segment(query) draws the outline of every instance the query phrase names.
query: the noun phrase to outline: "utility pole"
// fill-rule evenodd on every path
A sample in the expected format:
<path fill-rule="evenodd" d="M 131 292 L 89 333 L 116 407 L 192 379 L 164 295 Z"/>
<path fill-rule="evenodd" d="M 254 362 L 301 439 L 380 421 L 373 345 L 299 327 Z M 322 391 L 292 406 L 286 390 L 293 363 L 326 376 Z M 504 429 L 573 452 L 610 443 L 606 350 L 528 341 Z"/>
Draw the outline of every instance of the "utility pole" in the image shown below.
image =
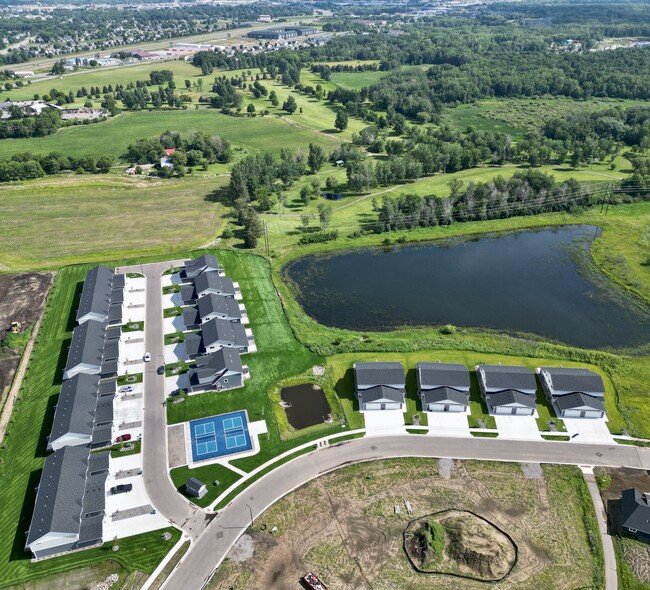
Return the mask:
<path fill-rule="evenodd" d="M 610 202 L 612 193 L 612 182 L 608 183 L 607 196 L 607 200 L 605 212 L 605 215 L 607 215 Z"/>
<path fill-rule="evenodd" d="M 266 222 L 265 220 L 263 221 L 264 227 L 264 231 L 265 245 L 266 253 L 267 257 L 270 256 L 269 248 L 268 227 Z"/>

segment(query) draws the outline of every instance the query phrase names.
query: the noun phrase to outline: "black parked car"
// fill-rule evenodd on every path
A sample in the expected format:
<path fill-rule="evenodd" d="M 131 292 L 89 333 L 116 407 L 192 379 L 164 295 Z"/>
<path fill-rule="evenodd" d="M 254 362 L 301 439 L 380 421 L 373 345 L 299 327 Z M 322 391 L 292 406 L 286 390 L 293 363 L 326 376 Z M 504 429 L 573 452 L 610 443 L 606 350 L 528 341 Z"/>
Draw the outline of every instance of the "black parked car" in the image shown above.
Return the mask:
<path fill-rule="evenodd" d="M 111 494 L 115 495 L 118 494 L 130 492 L 132 489 L 132 484 L 122 484 L 111 488 Z"/>
<path fill-rule="evenodd" d="M 158 367 L 157 372 L 158 375 L 164 375 L 165 373 L 165 367 L 166 366 L 162 365 Z"/>

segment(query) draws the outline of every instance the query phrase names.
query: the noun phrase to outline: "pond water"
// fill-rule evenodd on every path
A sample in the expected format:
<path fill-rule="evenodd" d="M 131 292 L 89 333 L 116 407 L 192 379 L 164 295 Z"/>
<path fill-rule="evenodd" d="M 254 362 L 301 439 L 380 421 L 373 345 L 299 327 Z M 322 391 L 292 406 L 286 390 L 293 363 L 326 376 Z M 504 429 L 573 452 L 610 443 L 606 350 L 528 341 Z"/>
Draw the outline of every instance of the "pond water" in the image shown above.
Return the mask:
<path fill-rule="evenodd" d="M 592 226 L 581 225 L 431 244 L 403 246 L 390 249 L 361 249 L 333 255 L 314 255 L 301 258 L 289 264 L 285 270 L 287 277 L 295 284 L 299 301 L 307 313 L 319 322 L 329 326 L 366 331 L 388 330 L 408 325 L 452 325 L 534 333 L 543 337 L 586 348 L 635 347 L 650 343 L 650 309 L 617 288 L 589 264 L 589 246 L 599 230 Z"/>
<path fill-rule="evenodd" d="M 323 423 L 331 411 L 330 407 L 321 387 L 312 383 L 307 383 L 294 386 L 286 387 L 281 390 L 281 400 L 291 405 L 285 409 L 286 414 L 289 422 L 292 427 L 298 430 L 317 424 Z"/>

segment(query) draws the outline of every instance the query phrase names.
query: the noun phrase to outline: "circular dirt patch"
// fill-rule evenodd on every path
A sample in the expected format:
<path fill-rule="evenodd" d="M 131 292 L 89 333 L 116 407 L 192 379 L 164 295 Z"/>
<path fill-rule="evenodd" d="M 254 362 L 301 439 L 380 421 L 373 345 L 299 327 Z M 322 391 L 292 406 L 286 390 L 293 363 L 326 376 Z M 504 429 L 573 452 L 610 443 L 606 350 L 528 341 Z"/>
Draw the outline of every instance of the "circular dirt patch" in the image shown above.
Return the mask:
<path fill-rule="evenodd" d="M 444 574 L 487 582 L 499 582 L 510 574 L 517 560 L 518 549 L 511 537 L 504 531 L 484 518 L 468 511 L 456 510 L 448 510 L 422 517 L 409 523 L 404 532 L 404 547 L 409 560 L 416 571 L 426 574 Z"/>

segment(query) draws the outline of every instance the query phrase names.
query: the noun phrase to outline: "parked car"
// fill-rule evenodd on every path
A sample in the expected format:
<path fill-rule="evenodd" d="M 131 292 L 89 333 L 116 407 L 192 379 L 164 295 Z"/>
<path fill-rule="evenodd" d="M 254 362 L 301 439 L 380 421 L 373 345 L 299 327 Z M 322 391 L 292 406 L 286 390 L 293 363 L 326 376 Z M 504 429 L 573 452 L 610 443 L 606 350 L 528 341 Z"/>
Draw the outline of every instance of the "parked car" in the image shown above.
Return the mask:
<path fill-rule="evenodd" d="M 158 375 L 164 375 L 165 373 L 165 367 L 166 366 L 162 365 L 158 367 L 157 372 Z"/>
<path fill-rule="evenodd" d="M 117 443 L 121 442 L 125 442 L 131 440 L 131 434 L 127 434 L 124 434 L 117 437 L 116 440 Z"/>
<path fill-rule="evenodd" d="M 122 393 L 128 393 L 133 392 L 133 387 L 129 386 L 123 386 L 119 388 L 119 392 Z"/>
<path fill-rule="evenodd" d="M 131 491 L 133 487 L 132 484 L 121 484 L 111 488 L 110 492 L 114 495 L 117 494 L 126 493 Z"/>
<path fill-rule="evenodd" d="M 151 354 L 147 352 L 144 356 L 143 358 L 144 362 L 150 362 L 151 360 Z"/>

